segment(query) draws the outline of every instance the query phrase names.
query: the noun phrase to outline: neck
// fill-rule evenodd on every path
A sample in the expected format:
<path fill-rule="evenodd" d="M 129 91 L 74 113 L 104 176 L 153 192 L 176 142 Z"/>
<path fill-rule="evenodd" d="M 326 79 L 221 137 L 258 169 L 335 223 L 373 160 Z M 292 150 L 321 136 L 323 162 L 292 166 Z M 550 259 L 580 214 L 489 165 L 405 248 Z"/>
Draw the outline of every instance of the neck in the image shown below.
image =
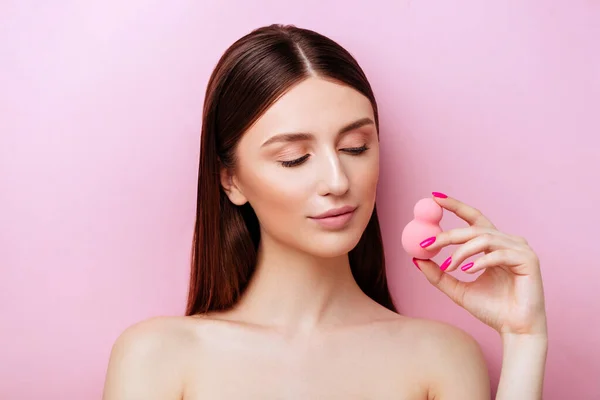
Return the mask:
<path fill-rule="evenodd" d="M 319 325 L 332 325 L 342 323 L 355 316 L 354 308 L 360 300 L 364 302 L 366 296 L 358 286 L 352 275 L 347 254 L 332 258 L 320 258 L 285 246 L 270 239 L 264 235 L 258 250 L 256 270 L 247 288 L 235 308 L 236 313 L 240 313 L 247 322 L 268 326 L 293 334 L 311 331 Z"/>

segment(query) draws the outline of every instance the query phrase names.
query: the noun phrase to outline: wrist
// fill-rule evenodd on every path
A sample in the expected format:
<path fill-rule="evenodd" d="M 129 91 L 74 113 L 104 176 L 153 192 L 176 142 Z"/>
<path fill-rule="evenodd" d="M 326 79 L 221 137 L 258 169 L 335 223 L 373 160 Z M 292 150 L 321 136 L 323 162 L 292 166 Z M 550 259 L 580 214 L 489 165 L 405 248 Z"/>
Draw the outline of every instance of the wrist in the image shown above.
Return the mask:
<path fill-rule="evenodd" d="M 501 336 L 503 345 L 506 351 L 513 348 L 520 349 L 526 348 L 537 349 L 546 349 L 548 346 L 548 337 L 547 333 L 525 334 L 503 333 Z"/>
<path fill-rule="evenodd" d="M 548 338 L 546 333 L 526 334 L 502 333 L 503 351 L 503 359 L 500 380 L 496 400 L 511 400 L 515 399 L 530 400 L 537 400 L 542 399 L 543 384 L 548 345 Z"/>
<path fill-rule="evenodd" d="M 540 333 L 538 334 L 502 334 L 503 354 L 504 360 L 510 363 L 516 360 L 521 360 L 517 363 L 525 362 L 529 364 L 545 364 L 548 348 L 548 334 Z"/>
<path fill-rule="evenodd" d="M 526 324 L 522 324 L 519 328 L 513 328 L 504 327 L 498 331 L 502 338 L 517 338 L 529 340 L 537 339 L 542 340 L 545 338 L 547 340 L 548 333 L 547 330 L 547 321 L 545 313 Z"/>

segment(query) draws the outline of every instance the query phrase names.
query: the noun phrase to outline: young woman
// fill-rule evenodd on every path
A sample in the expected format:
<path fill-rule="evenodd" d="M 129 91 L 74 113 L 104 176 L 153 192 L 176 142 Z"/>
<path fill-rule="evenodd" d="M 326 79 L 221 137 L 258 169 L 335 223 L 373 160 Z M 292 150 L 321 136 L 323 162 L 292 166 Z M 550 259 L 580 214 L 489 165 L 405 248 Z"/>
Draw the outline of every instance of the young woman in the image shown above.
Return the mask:
<path fill-rule="evenodd" d="M 366 76 L 350 54 L 333 41 L 314 32 L 290 26 L 273 25 L 255 30 L 237 41 L 225 52 L 212 74 L 205 97 L 198 183 L 198 205 L 194 232 L 190 289 L 186 317 L 155 317 L 127 328 L 113 346 L 105 384 L 104 400 L 199 399 L 411 399 L 475 400 L 491 398 L 485 361 L 476 342 L 461 330 L 438 322 L 404 317 L 397 313 L 387 287 L 383 250 L 375 202 L 379 168 L 379 130 L 377 104 Z M 523 238 L 499 232 L 480 211 L 440 193 L 433 193 L 438 204 L 468 222 L 468 227 L 440 233 L 428 248 L 461 245 L 441 267 L 430 260 L 413 260 L 429 281 L 480 320 L 497 330 L 503 339 L 504 357 L 497 399 L 540 399 L 547 346 L 545 307 L 538 258 Z M 459 267 L 467 273 L 484 272 L 473 282 L 463 283 L 447 273 Z M 469 256 L 485 253 L 472 264 L 461 265 Z"/>

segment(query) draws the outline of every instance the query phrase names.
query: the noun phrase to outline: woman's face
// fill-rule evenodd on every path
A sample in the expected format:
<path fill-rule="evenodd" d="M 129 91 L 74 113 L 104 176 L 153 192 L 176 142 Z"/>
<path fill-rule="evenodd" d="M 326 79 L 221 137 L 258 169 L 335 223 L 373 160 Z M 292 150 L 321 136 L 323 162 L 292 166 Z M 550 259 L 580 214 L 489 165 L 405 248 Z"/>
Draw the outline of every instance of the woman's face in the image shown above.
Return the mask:
<path fill-rule="evenodd" d="M 379 170 L 379 147 L 372 106 L 369 99 L 351 87 L 316 78 L 309 78 L 291 89 L 271 106 L 242 137 L 236 150 L 236 168 L 230 181 L 224 174 L 222 180 L 231 200 L 238 205 L 249 202 L 260 221 L 262 237 L 309 254 L 321 257 L 335 257 L 349 252 L 358 242 L 371 216 L 374 207 Z M 325 218 L 320 217 L 329 212 L 342 215 Z"/>

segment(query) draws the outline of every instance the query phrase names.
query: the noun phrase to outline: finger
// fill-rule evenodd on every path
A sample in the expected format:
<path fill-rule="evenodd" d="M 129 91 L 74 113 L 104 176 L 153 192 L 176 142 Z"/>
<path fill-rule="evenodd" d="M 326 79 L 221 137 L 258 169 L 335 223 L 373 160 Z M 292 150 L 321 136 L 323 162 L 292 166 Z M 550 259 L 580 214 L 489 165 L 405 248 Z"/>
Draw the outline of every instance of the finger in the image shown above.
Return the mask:
<path fill-rule="evenodd" d="M 452 255 L 442 265 L 442 270 L 446 272 L 452 272 L 468 258 L 483 252 L 489 253 L 497 250 L 506 249 L 517 249 L 516 244 L 508 238 L 498 234 L 485 233 L 485 234 L 478 236 L 458 247 Z"/>
<path fill-rule="evenodd" d="M 465 283 L 453 277 L 452 275 L 444 273 L 435 262 L 428 260 L 414 259 L 415 264 L 419 267 L 429 282 L 445 294 L 456 303 L 462 306 L 466 286 Z"/>
<path fill-rule="evenodd" d="M 507 235 L 511 238 L 510 239 L 517 243 L 521 246 L 525 248 L 530 248 L 529 245 L 528 241 L 524 237 L 516 235 Z"/>
<path fill-rule="evenodd" d="M 480 235 L 487 234 L 501 233 L 491 228 L 475 226 L 471 226 L 463 228 L 458 228 L 442 232 L 433 238 L 429 238 L 423 241 L 421 247 L 430 250 L 437 250 L 449 245 L 463 244 L 470 240 L 471 240 Z"/>
<path fill-rule="evenodd" d="M 512 272 L 518 275 L 530 275 L 539 270 L 539 261 L 535 253 L 531 252 L 520 251 L 512 249 L 499 249 L 483 256 L 471 263 L 466 264 L 461 267 L 462 270 L 468 273 L 472 274 L 488 268 L 502 266 L 510 268 Z"/>
<path fill-rule="evenodd" d="M 436 192 L 434 192 L 434 200 L 442 207 L 452 212 L 460 218 L 467 222 L 470 225 L 474 225 L 482 227 L 486 227 L 495 229 L 495 227 L 488 218 L 483 215 L 479 210 L 474 208 L 451 197 L 442 197 Z"/>

